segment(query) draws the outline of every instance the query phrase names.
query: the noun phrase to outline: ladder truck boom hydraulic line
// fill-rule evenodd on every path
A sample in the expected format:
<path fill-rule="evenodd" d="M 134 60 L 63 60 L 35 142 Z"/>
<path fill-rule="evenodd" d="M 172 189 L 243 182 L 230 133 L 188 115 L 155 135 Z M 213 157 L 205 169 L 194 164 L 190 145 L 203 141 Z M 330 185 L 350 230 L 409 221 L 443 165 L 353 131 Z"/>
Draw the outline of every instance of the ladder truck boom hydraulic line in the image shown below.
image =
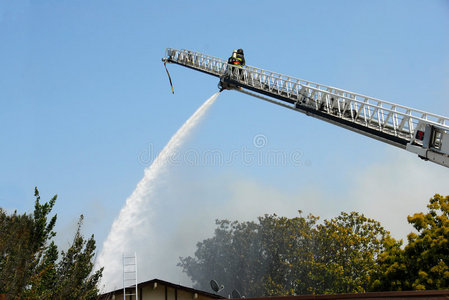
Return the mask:
<path fill-rule="evenodd" d="M 174 63 L 218 77 L 220 90 L 228 89 L 235 90 L 325 121 L 406 150 L 416 154 L 422 159 L 431 161 L 449 168 L 449 118 L 351 92 L 328 86 L 249 66 L 241 67 L 229 64 L 225 60 L 189 50 L 179 50 L 168 48 L 163 59 L 163 63 Z"/>

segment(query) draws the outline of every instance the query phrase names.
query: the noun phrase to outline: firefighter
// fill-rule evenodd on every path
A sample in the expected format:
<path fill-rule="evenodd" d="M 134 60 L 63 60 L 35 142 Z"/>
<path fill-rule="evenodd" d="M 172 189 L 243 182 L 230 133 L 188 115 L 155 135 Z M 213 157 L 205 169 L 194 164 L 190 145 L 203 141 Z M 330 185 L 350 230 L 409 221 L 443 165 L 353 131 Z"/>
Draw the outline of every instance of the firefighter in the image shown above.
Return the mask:
<path fill-rule="evenodd" d="M 239 62 L 241 66 L 245 66 L 245 61 L 243 49 L 238 49 L 236 53 L 236 58 L 238 62 Z"/>
<path fill-rule="evenodd" d="M 233 50 L 233 52 L 231 56 L 230 58 L 229 56 L 228 63 L 229 64 L 234 65 L 235 61 L 236 63 L 237 55 L 237 50 Z"/>
<path fill-rule="evenodd" d="M 232 56 L 228 58 L 228 64 L 241 68 L 245 65 L 245 61 L 243 51 L 242 49 L 237 49 L 239 50 L 233 50 Z M 241 76 L 242 76 L 242 70 L 239 69 L 238 71 L 238 75 Z"/>
<path fill-rule="evenodd" d="M 237 49 L 239 50 L 233 50 L 232 56 L 228 58 L 228 64 L 234 65 L 236 66 L 243 67 L 245 64 L 244 54 L 242 49 Z"/>

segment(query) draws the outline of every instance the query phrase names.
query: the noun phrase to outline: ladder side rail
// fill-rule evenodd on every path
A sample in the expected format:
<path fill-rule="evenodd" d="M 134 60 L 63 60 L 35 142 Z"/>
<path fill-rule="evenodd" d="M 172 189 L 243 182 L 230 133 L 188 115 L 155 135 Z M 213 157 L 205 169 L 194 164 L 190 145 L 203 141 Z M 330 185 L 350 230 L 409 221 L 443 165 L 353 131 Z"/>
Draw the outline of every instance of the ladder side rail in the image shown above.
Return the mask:
<path fill-rule="evenodd" d="M 134 296 L 138 297 L 138 293 L 137 286 L 138 286 L 137 279 L 137 256 L 135 252 L 134 256 L 127 256 L 124 254 L 122 255 L 123 263 L 123 296 L 125 300 L 127 296 Z"/>
<path fill-rule="evenodd" d="M 365 105 L 365 103 L 359 103 L 350 99 L 339 97 L 338 99 L 338 105 L 339 113 L 350 119 L 354 122 L 359 124 L 363 124 L 368 127 L 377 129 L 383 131 L 387 131 L 391 134 L 397 136 L 403 136 L 405 135 L 397 131 L 397 123 L 398 116 L 395 109 L 389 111 L 382 108 L 374 107 L 374 108 L 370 105 Z M 329 96 L 322 96 L 321 100 L 328 113 L 329 111 L 329 99 L 334 99 Z M 394 116 L 394 121 L 390 120 L 391 116 Z M 405 136 L 409 136 L 411 134 L 406 132 Z M 333 106 L 334 108 L 336 102 L 332 101 Z"/>
<path fill-rule="evenodd" d="M 260 88 L 264 89 L 264 84 L 268 85 L 268 91 L 281 95 L 285 93 L 290 99 L 293 93 L 299 99 L 301 87 L 307 85 L 309 89 L 325 93 L 331 93 L 339 101 L 345 100 L 349 106 L 362 108 L 366 112 L 366 106 L 378 106 L 380 102 L 383 109 L 374 111 L 379 115 L 376 117 L 372 114 L 368 118 L 370 122 L 374 120 L 378 120 L 380 127 L 390 126 L 400 131 L 413 132 L 416 125 L 421 122 L 437 125 L 449 130 L 449 119 L 441 116 L 414 109 L 404 106 L 336 88 L 301 79 L 294 78 L 277 73 L 249 66 L 246 66 L 244 74 L 244 79 L 245 83 L 256 88 Z M 181 50 L 167 49 L 167 57 L 182 64 L 194 66 L 204 71 L 209 71 L 217 75 L 224 74 L 228 63 L 222 59 L 187 50 Z M 292 86 L 295 92 L 291 93 L 286 87 Z M 254 78 L 260 77 L 259 83 L 256 86 Z M 391 116 L 396 120 L 389 124 Z M 344 109 L 339 108 L 339 113 L 344 113 Z M 414 114 L 422 114 L 418 117 Z M 397 128 L 395 122 L 400 125 Z M 254 79 L 252 81 L 248 80 L 250 78 Z M 316 103 L 317 108 L 320 103 Z M 404 125 L 408 122 L 408 126 Z"/>
<path fill-rule="evenodd" d="M 362 94 L 356 93 L 333 87 L 320 84 L 314 82 L 296 78 L 290 77 L 274 72 L 270 72 L 270 76 L 281 78 L 285 76 L 285 80 L 295 83 L 299 83 L 299 85 L 307 85 L 313 88 L 323 90 L 326 92 L 326 90 L 331 89 L 338 93 L 346 94 L 355 97 L 354 101 L 364 101 L 366 100 L 371 101 L 380 102 L 391 107 L 395 107 L 397 111 L 397 109 L 411 110 L 415 113 L 421 114 L 425 114 L 432 117 L 436 119 L 433 123 L 443 125 L 445 128 L 449 122 L 449 119 L 439 115 L 422 111 L 417 109 L 413 109 L 402 105 L 371 97 L 366 96 Z M 263 71 L 264 70 L 253 67 L 249 67 L 249 72 L 251 72 L 259 70 Z M 363 98 L 359 100 L 358 98 Z"/>
<path fill-rule="evenodd" d="M 371 106 L 375 105 L 378 106 L 380 102 L 382 107 L 382 111 L 387 114 L 380 117 L 386 117 L 389 113 L 396 114 L 394 118 L 398 118 L 398 116 L 406 115 L 407 112 L 421 113 L 425 113 L 427 118 L 424 119 L 418 116 L 412 115 L 412 118 L 420 120 L 425 120 L 426 122 L 430 122 L 436 125 L 441 125 L 449 130 L 449 126 L 445 123 L 449 123 L 449 119 L 435 114 L 432 114 L 418 110 L 412 109 L 408 107 L 377 99 L 346 91 L 321 85 L 314 87 L 315 83 L 311 83 L 314 85 L 308 85 L 312 82 L 301 80 L 295 82 L 293 78 L 287 77 L 285 80 L 291 84 L 291 85 L 299 88 L 302 85 L 307 85 L 312 89 L 321 91 L 325 93 L 329 93 L 329 88 L 334 90 L 334 95 L 337 93 L 343 93 L 347 95 L 345 96 L 338 95 L 338 97 L 342 97 L 348 101 L 349 103 L 353 102 L 357 102 L 361 105 L 364 103 Z M 267 82 L 270 87 L 270 82 L 277 82 L 278 78 L 274 78 L 270 81 L 268 78 Z M 263 72 L 263 70 L 259 69 L 262 73 L 266 73 L 265 76 L 272 77 L 274 73 L 266 74 L 268 72 Z M 247 72 L 254 72 L 251 69 L 257 70 L 257 68 L 250 67 L 252 68 Z M 429 116 L 433 117 L 435 119 L 430 121 Z M 390 106 L 390 108 L 386 108 L 385 105 Z M 270 93 L 273 89 L 271 86 Z M 288 90 L 284 92 L 288 94 Z M 404 112 L 400 111 L 401 108 Z M 323 90 L 324 86 L 326 89 Z M 359 99 L 361 97 L 364 99 Z"/>
<path fill-rule="evenodd" d="M 278 73 L 270 71 L 270 76 L 274 77 L 281 78 L 285 77 L 285 80 L 294 81 L 298 82 L 301 85 L 307 85 L 314 88 L 319 89 L 325 89 L 323 90 L 331 89 L 337 92 L 342 94 L 353 95 L 357 97 L 361 97 L 361 98 L 375 101 L 379 101 L 392 106 L 396 106 L 399 108 L 409 109 L 408 107 L 400 105 L 390 102 L 383 100 L 378 99 L 361 94 L 352 92 L 338 88 L 321 84 L 314 82 L 302 79 L 295 78 Z M 265 70 L 250 66 L 247 66 L 250 72 L 259 71 L 263 71 L 268 72 Z M 412 109 L 417 112 L 423 113 L 423 111 Z M 438 116 L 437 114 L 433 116 Z M 443 118 L 445 117 L 439 116 Z"/>
<path fill-rule="evenodd" d="M 394 115 L 394 117 L 397 121 L 402 123 L 397 129 L 403 128 L 403 123 L 399 120 L 403 115 L 407 121 L 410 118 L 413 118 L 413 123 L 417 123 L 421 120 L 430 124 L 439 125 L 449 130 L 449 126 L 447 124 L 449 123 L 449 119 L 433 114 L 425 112 L 422 116 L 412 115 L 412 112 L 418 113 L 421 111 L 414 110 L 407 107 L 395 104 L 390 105 L 391 103 L 380 100 L 375 100 L 375 98 L 366 98 L 362 100 L 357 99 L 355 94 L 349 94 L 350 97 L 338 95 L 339 98 L 342 98 L 348 101 L 354 105 L 356 103 L 361 106 L 365 104 L 369 106 L 378 106 L 380 103 L 382 107 L 381 112 L 383 113 L 382 118 L 386 118 L 388 114 Z M 329 90 L 320 90 L 324 93 L 329 93 Z M 406 109 L 404 112 L 397 109 L 399 108 Z M 390 120 L 384 120 L 384 125 L 388 125 L 386 121 Z M 413 130 L 413 126 L 409 126 L 411 132 Z M 338 96 L 334 93 L 339 91 L 336 91 L 330 95 Z M 385 107 L 385 103 L 390 106 L 389 108 Z M 315 89 L 313 86 L 309 88 Z M 378 103 L 370 103 L 374 101 Z M 391 124 L 393 127 L 394 125 L 392 122 Z M 432 119 L 428 118 L 432 116 Z"/>
<path fill-rule="evenodd" d="M 340 92 L 357 97 L 362 98 L 361 102 L 365 100 L 372 101 L 381 102 L 386 105 L 394 106 L 401 109 L 410 110 L 414 111 L 415 113 L 426 114 L 430 116 L 438 118 L 436 122 L 437 124 L 446 125 L 449 123 L 449 119 L 443 116 L 427 112 L 420 110 L 407 107 L 406 106 L 371 97 L 361 94 L 349 91 L 334 87 L 321 84 L 307 80 L 294 78 L 290 77 L 294 80 L 298 80 L 300 82 L 305 85 L 314 86 L 319 89 L 323 89 L 325 90 L 332 89 L 336 92 Z"/>
<path fill-rule="evenodd" d="M 379 130 L 389 129 L 393 135 L 398 135 L 398 128 L 396 124 L 399 123 L 399 119 L 405 114 L 397 111 L 398 106 L 393 104 L 391 108 L 385 108 L 384 106 L 385 102 L 379 100 L 376 104 L 375 102 L 376 108 L 367 110 L 372 112 L 369 117 L 369 124 L 376 120 Z M 332 103 L 333 107 L 336 107 L 340 115 L 344 114 L 349 107 L 365 107 L 364 113 L 366 111 L 366 106 L 373 106 L 374 104 L 370 103 L 368 98 L 362 103 L 352 93 L 343 93 L 342 96 L 340 91 L 335 91 L 331 95 L 336 96 L 336 102 Z M 269 77 L 264 81 L 268 86 L 268 91 L 272 93 L 281 95 L 283 92 L 291 99 L 291 95 L 286 87 L 291 86 L 299 87 L 298 82 L 292 82 L 291 78 L 287 76 L 280 89 L 279 81 L 279 77 L 272 78 L 272 72 L 267 72 L 264 70 L 260 70 L 264 77 Z M 320 104 L 318 99 L 320 99 L 319 95 L 323 93 L 329 93 L 329 88 L 326 90 L 318 89 L 314 87 L 308 86 L 307 92 L 305 96 L 309 99 L 311 98 L 314 100 L 315 108 L 318 109 Z M 413 125 L 407 127 L 410 129 L 405 131 L 411 139 L 414 127 Z M 258 88 L 258 87 L 254 85 L 254 81 L 251 81 L 244 79 L 245 84 Z M 350 113 L 352 121 L 354 121 L 354 113 L 352 110 Z M 254 74 L 253 70 L 246 70 L 249 74 Z M 418 123 L 420 120 L 412 120 L 412 123 Z M 252 75 L 245 78 L 253 78 L 257 76 Z M 335 95 L 335 92 L 339 94 L 341 95 Z M 314 97 L 315 94 L 319 96 Z"/>
<path fill-rule="evenodd" d="M 388 109 L 382 107 L 382 103 L 380 103 L 376 106 L 368 105 L 361 104 L 364 105 L 358 111 L 357 119 L 355 118 L 356 123 L 365 123 L 369 127 L 377 127 L 379 131 L 387 132 L 395 136 L 400 136 L 409 139 L 413 136 L 413 130 L 409 130 L 409 127 L 402 127 L 402 131 L 398 129 L 399 118 L 402 116 L 394 110 Z M 414 120 L 413 123 L 417 123 L 420 121 Z M 353 104 L 357 104 L 355 101 Z"/>
<path fill-rule="evenodd" d="M 411 133 L 402 133 L 400 132 L 395 135 L 393 126 L 385 126 L 382 131 L 378 129 L 380 128 L 378 121 L 382 119 L 377 114 L 376 108 L 371 107 L 370 116 L 374 114 L 374 121 L 368 124 L 365 123 L 363 119 L 361 121 L 358 116 L 355 120 L 347 117 L 338 117 L 335 113 L 329 114 L 330 118 L 324 117 L 323 115 L 323 111 L 318 111 L 313 107 L 306 105 L 305 106 L 306 100 L 310 100 L 310 103 L 316 104 L 314 100 L 321 99 L 318 91 L 315 92 L 317 96 L 312 99 L 305 99 L 310 97 L 313 90 L 312 88 L 304 86 L 302 87 L 301 96 L 305 100 L 297 107 L 297 101 L 289 102 L 290 105 L 283 103 L 282 104 L 275 100 L 267 100 L 267 98 L 263 96 L 258 96 L 255 94 L 261 92 L 267 96 L 276 98 L 285 101 L 289 101 L 281 99 L 290 99 L 282 95 L 277 95 L 279 94 L 269 92 L 269 89 L 265 88 L 264 91 L 258 88 L 253 88 L 250 84 L 245 88 L 245 82 L 233 80 L 232 84 L 236 84 L 236 86 L 241 88 L 237 89 L 237 90 L 283 106 L 308 114 L 308 111 L 313 116 L 323 120 L 326 120 L 352 130 L 402 148 L 406 147 L 403 142 L 409 143 Z M 383 135 L 374 134 L 373 131 L 382 132 Z M 246 92 L 246 88 L 252 89 L 253 92 Z M 338 105 L 337 100 L 342 100 L 337 98 L 333 104 Z M 355 126 L 349 125 L 348 120 L 349 119 Z M 336 118 L 341 119 L 343 122 L 336 121 Z M 366 127 L 366 130 L 361 128 L 360 126 Z M 339 95 L 344 97 L 348 95 Z M 316 111 L 316 114 L 311 111 Z M 301 101 L 302 98 L 298 99 Z"/>
<path fill-rule="evenodd" d="M 168 48 L 166 52 L 166 60 L 173 61 L 179 64 L 196 68 L 197 69 L 210 72 L 216 75 L 221 75 L 225 73 L 225 67 L 227 64 L 227 62 L 219 58 L 213 57 L 196 52 L 187 50 L 177 50 Z"/>
<path fill-rule="evenodd" d="M 350 97 L 338 95 L 337 96 L 335 92 L 339 93 L 336 91 L 330 94 L 346 100 L 350 102 L 357 103 L 361 106 L 363 105 L 374 106 L 382 105 L 382 112 L 387 113 L 382 117 L 386 117 L 389 113 L 396 114 L 396 116 L 405 116 L 410 117 L 417 120 L 423 121 L 444 127 L 446 127 L 449 131 L 449 119 L 434 114 L 426 113 L 422 114 L 420 111 L 411 109 L 407 107 L 395 104 L 390 105 L 390 102 L 385 102 L 381 100 L 377 100 L 373 98 L 366 98 L 362 100 L 357 99 L 355 94 L 350 94 Z M 422 116 L 413 115 L 413 113 L 420 113 Z M 325 93 L 329 93 L 330 91 L 320 90 Z M 385 103 L 386 104 L 391 107 L 385 107 Z M 309 88 L 315 89 L 313 86 Z M 406 109 L 403 111 L 398 109 Z M 403 126 L 399 126 L 400 129 Z"/>
<path fill-rule="evenodd" d="M 399 106 L 395 104 L 390 108 L 384 108 L 385 101 L 378 100 L 376 104 L 368 102 L 373 98 L 367 98 L 362 101 L 356 98 L 356 95 L 349 93 L 344 93 L 347 95 L 336 95 L 335 93 L 331 93 L 331 95 L 336 97 L 338 101 L 344 101 L 348 103 L 343 110 L 339 107 L 340 103 L 334 102 L 332 107 L 337 107 L 340 113 L 344 113 L 347 108 L 352 106 L 356 107 L 359 106 L 362 108 L 377 106 L 372 110 L 372 113 L 369 117 L 369 122 L 377 121 L 379 123 L 379 127 L 391 127 L 396 133 L 398 129 L 396 123 L 404 116 L 409 119 L 409 116 L 404 113 L 397 110 Z M 278 94 L 280 93 L 274 90 L 273 82 L 277 82 L 279 78 L 273 78 L 272 80 L 268 79 L 265 81 L 269 86 L 268 91 Z M 292 82 L 290 78 L 287 78 L 284 87 L 289 83 L 292 86 L 299 87 L 298 82 Z M 308 86 L 309 90 L 318 91 L 321 93 L 329 93 L 329 91 L 318 89 L 314 87 Z M 250 81 L 244 83 L 256 87 Z M 289 91 L 285 90 L 282 91 L 289 95 Z M 270 78 L 271 74 L 264 74 L 266 76 Z M 413 118 L 418 118 L 418 122 L 420 117 L 413 116 Z M 412 133 L 412 130 L 407 130 L 407 132 Z M 396 121 L 392 121 L 392 115 Z M 426 117 L 426 122 L 430 121 Z M 247 71 L 251 73 L 253 71 L 249 70 Z M 438 123 L 442 123 L 440 119 Z M 413 126 L 408 127 L 413 129 Z M 417 121 L 413 122 L 417 124 Z M 379 105 L 381 109 L 378 108 Z"/>
<path fill-rule="evenodd" d="M 363 111 L 366 115 L 361 117 L 366 117 L 367 107 L 373 107 L 373 105 L 380 106 L 380 109 L 376 107 L 373 109 L 369 109 L 368 112 L 372 112 L 368 116 L 368 122 L 371 123 L 376 120 L 380 128 L 391 128 L 394 135 L 398 135 L 398 129 L 400 128 L 408 134 L 410 139 L 412 136 L 417 123 L 423 120 L 428 123 L 445 124 L 441 120 L 431 121 L 427 118 L 423 118 L 418 116 L 413 116 L 410 119 L 410 115 L 397 110 L 398 106 L 394 105 L 390 108 L 385 108 L 384 106 L 385 102 L 379 100 L 376 104 L 368 102 L 371 99 L 364 99 L 363 103 L 358 100 L 356 100 L 354 95 L 348 94 L 352 98 L 347 98 L 347 96 L 336 95 L 333 93 L 330 95 L 336 96 L 338 101 L 346 100 L 350 106 L 363 108 Z M 401 119 L 407 121 L 411 121 L 407 127 L 399 126 Z M 329 91 L 320 90 L 320 92 L 329 93 Z M 349 106 L 342 111 L 340 107 L 339 113 L 343 112 Z M 355 116 L 351 110 L 351 117 Z M 359 110 L 357 115 L 360 115 L 361 110 Z M 314 89 L 312 86 L 308 88 Z M 333 104 L 335 108 L 335 101 Z M 391 116 L 395 116 L 392 119 Z"/>
<path fill-rule="evenodd" d="M 183 50 L 170 49 L 169 47 L 169 52 L 172 51 L 178 54 L 179 55 L 195 57 L 199 57 L 202 59 L 210 61 L 225 62 L 227 62 L 226 61 L 220 58 L 211 56 L 201 53 L 189 50 L 181 49 Z"/>
<path fill-rule="evenodd" d="M 292 82 L 297 81 L 302 85 L 306 85 L 320 89 L 332 89 L 339 92 L 369 100 L 379 102 L 379 101 L 385 104 L 408 110 L 411 108 L 405 106 L 378 99 L 371 97 L 337 88 L 302 79 L 293 78 L 282 74 L 273 72 L 250 66 L 247 66 L 248 72 L 258 72 L 256 71 L 264 72 L 265 74 L 269 73 L 268 76 L 277 78 Z M 187 53 L 191 54 L 194 57 L 201 57 L 201 58 L 226 64 L 227 62 L 219 58 L 188 50 L 181 50 L 169 49 L 169 51 L 173 51 L 176 53 L 175 58 L 178 56 L 187 56 Z M 449 120 L 445 117 L 430 113 L 415 109 L 410 109 L 417 113 L 425 114 L 434 117 L 438 117 L 435 123 L 445 126 Z M 219 70 L 213 68 L 209 68 L 212 70 L 219 71 Z"/>

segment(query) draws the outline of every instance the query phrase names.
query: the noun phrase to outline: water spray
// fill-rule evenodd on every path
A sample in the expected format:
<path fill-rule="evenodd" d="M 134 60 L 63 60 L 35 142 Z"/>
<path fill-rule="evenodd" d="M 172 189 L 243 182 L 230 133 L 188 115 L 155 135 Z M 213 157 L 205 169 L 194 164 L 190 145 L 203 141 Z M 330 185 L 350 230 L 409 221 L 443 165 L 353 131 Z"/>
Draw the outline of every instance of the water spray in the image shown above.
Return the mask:
<path fill-rule="evenodd" d="M 147 257 L 139 264 L 139 273 L 143 276 L 148 276 L 149 270 L 155 270 L 151 260 L 157 260 L 159 255 L 164 255 L 164 252 L 150 252 L 157 248 L 155 245 L 159 234 L 153 230 L 154 210 L 154 198 L 157 188 L 163 184 L 163 175 L 168 172 L 172 157 L 182 146 L 186 141 L 195 127 L 198 125 L 218 96 L 221 92 L 217 92 L 204 102 L 197 110 L 180 128 L 172 137 L 150 166 L 145 169 L 145 175 L 139 183 L 134 191 L 127 199 L 126 203 L 113 223 L 110 233 L 105 241 L 97 263 L 97 268 L 104 267 L 103 278 L 103 282 L 109 290 L 121 286 L 120 282 L 122 266 L 120 260 L 123 253 L 137 252 L 138 257 Z"/>

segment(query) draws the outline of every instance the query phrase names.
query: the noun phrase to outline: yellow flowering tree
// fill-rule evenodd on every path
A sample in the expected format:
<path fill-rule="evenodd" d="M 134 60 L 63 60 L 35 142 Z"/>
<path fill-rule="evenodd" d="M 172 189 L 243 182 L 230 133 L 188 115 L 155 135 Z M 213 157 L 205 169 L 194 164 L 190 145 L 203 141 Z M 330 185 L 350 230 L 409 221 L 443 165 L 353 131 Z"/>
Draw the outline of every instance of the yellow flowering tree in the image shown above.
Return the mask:
<path fill-rule="evenodd" d="M 427 213 L 416 213 L 412 216 L 408 216 L 408 221 L 416 229 L 418 233 L 410 233 L 407 238 L 409 243 L 402 249 L 401 243 L 393 240 L 388 241 L 387 245 L 387 249 L 379 258 L 379 262 L 381 269 L 377 279 L 373 281 L 373 289 L 378 290 L 414 290 L 445 289 L 449 288 L 449 196 L 442 196 L 437 194 L 429 201 Z"/>

